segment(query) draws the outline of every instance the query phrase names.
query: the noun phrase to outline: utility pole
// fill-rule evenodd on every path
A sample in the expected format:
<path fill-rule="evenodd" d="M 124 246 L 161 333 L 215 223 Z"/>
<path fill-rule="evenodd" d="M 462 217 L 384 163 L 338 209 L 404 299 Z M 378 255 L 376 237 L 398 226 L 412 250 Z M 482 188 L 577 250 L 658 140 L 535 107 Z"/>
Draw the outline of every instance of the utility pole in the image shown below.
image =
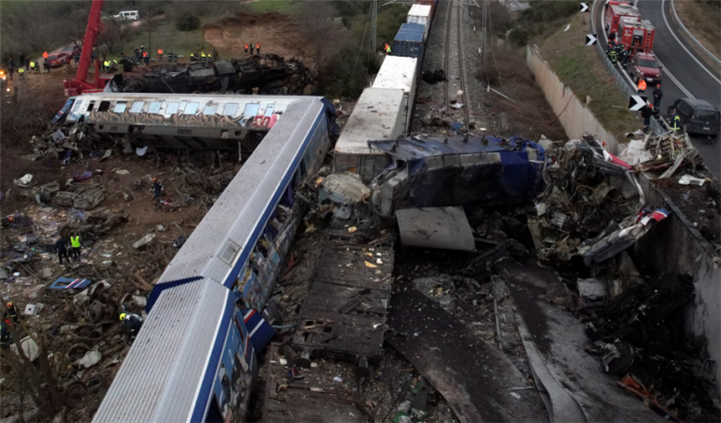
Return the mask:
<path fill-rule="evenodd" d="M 377 47 L 377 16 L 378 0 L 372 0 L 371 20 L 372 20 L 371 43 L 371 49 L 375 54 Z"/>

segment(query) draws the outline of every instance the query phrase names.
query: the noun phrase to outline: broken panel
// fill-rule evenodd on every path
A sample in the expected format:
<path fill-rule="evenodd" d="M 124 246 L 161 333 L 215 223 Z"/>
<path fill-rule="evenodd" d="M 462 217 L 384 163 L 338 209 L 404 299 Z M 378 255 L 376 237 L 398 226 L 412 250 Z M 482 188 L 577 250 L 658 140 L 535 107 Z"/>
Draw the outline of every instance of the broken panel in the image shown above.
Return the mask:
<path fill-rule="evenodd" d="M 311 283 L 310 291 L 299 315 L 299 327 L 293 338 L 293 344 L 304 349 L 324 351 L 332 355 L 348 358 L 373 358 L 381 356 L 384 332 L 386 310 L 391 294 L 391 279 L 394 258 L 392 245 L 380 246 L 359 245 L 345 241 L 329 240 L 324 246 L 321 258 Z"/>

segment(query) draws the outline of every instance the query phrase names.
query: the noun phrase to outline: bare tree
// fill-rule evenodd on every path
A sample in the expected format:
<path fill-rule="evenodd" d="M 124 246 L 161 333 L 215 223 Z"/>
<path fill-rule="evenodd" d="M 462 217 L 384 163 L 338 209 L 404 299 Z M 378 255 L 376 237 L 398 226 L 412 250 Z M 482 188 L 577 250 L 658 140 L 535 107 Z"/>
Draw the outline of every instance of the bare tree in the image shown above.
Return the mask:
<path fill-rule="evenodd" d="M 339 15 L 336 9 L 330 2 L 309 1 L 305 0 L 298 8 L 294 16 L 306 38 L 306 43 L 315 62 L 315 67 L 317 71 L 325 64 L 327 60 L 338 52 L 342 48 L 344 32 L 341 24 L 335 22 L 335 18 Z"/>

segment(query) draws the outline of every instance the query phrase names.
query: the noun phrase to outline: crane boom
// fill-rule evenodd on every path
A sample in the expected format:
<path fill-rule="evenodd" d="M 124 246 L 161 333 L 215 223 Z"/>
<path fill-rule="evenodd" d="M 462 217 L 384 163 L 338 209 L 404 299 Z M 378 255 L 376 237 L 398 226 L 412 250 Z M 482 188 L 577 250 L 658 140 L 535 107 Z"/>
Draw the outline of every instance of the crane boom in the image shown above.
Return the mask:
<path fill-rule="evenodd" d="M 64 87 L 66 96 L 74 96 L 86 92 L 101 92 L 110 78 L 101 76 L 98 59 L 95 62 L 95 74 L 93 82 L 87 81 L 88 71 L 92 61 L 92 51 L 99 33 L 102 28 L 101 13 L 104 0 L 92 0 L 92 4 L 85 35 L 83 45 L 78 71 L 74 80 L 64 80 Z"/>

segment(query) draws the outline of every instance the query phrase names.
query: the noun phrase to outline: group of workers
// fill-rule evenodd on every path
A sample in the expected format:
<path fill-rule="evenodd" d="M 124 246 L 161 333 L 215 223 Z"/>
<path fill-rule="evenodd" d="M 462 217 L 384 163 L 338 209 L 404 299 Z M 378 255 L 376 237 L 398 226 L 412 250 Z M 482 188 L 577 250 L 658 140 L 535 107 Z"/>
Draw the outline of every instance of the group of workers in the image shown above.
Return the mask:
<path fill-rule="evenodd" d="M 611 34 L 609 38 L 606 52 L 611 63 L 615 66 L 619 61 L 624 68 L 632 55 L 629 49 L 629 47 L 622 44 Z"/>
<path fill-rule="evenodd" d="M 61 236 L 55 243 L 55 249 L 57 253 L 60 265 L 64 264 L 63 263 L 63 258 L 65 258 L 67 264 L 69 263 L 71 258 L 75 261 L 79 261 L 82 245 L 80 237 L 77 233 L 70 236 L 70 246 L 65 238 Z"/>
<path fill-rule="evenodd" d="M 20 78 L 24 78 L 25 73 L 33 73 L 37 74 L 50 72 L 50 67 L 48 59 L 48 52 L 43 52 L 43 61 L 30 59 L 28 55 L 22 54 L 20 55 L 17 61 L 11 56 L 6 57 L 4 61 L 4 67 L 7 71 L 8 77 L 12 80 L 16 71 Z"/>
<path fill-rule="evenodd" d="M 260 42 L 253 44 L 255 43 L 247 43 L 247 41 L 244 45 L 244 50 L 245 54 L 248 54 L 249 50 L 251 55 L 256 54 L 260 54 L 261 46 Z"/>

